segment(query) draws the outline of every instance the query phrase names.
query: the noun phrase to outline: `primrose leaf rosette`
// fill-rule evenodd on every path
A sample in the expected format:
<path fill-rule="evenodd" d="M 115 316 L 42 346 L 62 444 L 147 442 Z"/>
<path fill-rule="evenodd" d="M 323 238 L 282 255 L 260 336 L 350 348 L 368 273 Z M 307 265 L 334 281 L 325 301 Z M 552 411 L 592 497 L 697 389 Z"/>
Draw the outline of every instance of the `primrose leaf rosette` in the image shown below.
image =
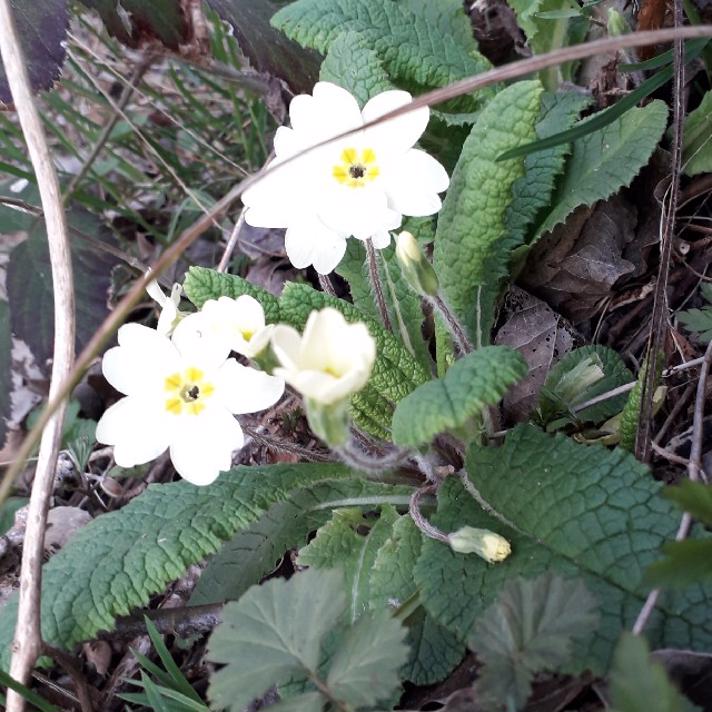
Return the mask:
<path fill-rule="evenodd" d="M 242 447 L 244 440 L 242 429 L 233 415 L 261 411 L 274 404 L 283 395 L 284 380 L 242 365 L 228 357 L 229 348 L 218 347 L 216 340 L 196 339 L 191 328 L 184 328 L 185 321 L 177 325 L 172 340 L 153 329 L 137 324 L 126 324 L 118 330 L 118 346 L 107 351 L 102 362 L 103 374 L 112 386 L 125 395 L 105 412 L 97 426 L 96 436 L 98 442 L 114 446 L 114 459 L 120 467 L 130 467 L 150 461 L 168 449 L 174 466 L 179 475 L 193 484 L 206 485 L 215 480 L 220 472 L 231 468 L 233 451 Z"/>
<path fill-rule="evenodd" d="M 347 238 L 371 239 L 376 248 L 387 247 L 390 241 L 389 231 L 399 227 L 403 216 L 426 216 L 436 213 L 441 207 L 440 193 L 447 189 L 449 178 L 443 166 L 426 152 L 413 147 L 426 128 L 429 118 L 429 107 L 422 107 L 336 140 L 289 161 L 303 150 L 365 124 L 409 103 L 412 98 L 408 92 L 397 90 L 385 91 L 371 98 L 361 110 L 355 98 L 347 90 L 328 82 L 318 82 L 311 95 L 298 95 L 290 104 L 291 127 L 279 127 L 274 138 L 275 158 L 269 166 L 276 169 L 243 193 L 246 223 L 256 227 L 286 228 L 285 246 L 288 257 L 296 268 L 312 265 L 320 274 L 329 274 L 344 256 Z"/>

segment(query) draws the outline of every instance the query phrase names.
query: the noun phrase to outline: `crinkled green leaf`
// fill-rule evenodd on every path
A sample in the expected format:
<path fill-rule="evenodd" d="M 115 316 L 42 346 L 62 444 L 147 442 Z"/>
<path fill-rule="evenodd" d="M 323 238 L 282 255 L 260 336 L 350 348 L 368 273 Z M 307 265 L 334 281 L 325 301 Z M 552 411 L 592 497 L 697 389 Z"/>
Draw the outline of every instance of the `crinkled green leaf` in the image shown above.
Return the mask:
<path fill-rule="evenodd" d="M 317 671 L 320 663 L 322 639 L 335 627 L 345 611 L 347 603 L 341 571 L 309 570 L 295 575 L 289 580 L 275 578 L 260 586 L 253 586 L 239 600 L 224 606 L 222 623 L 214 630 L 208 645 L 208 660 L 227 665 L 212 676 L 209 692 L 211 702 L 234 711 L 241 710 L 271 687 L 287 681 L 295 674 Z"/>
<path fill-rule="evenodd" d="M 406 6 L 421 17 L 438 31 L 441 36 L 450 36 L 464 49 L 469 52 L 477 52 L 478 48 L 475 40 L 471 21 L 465 10 L 463 3 L 458 0 L 397 0 L 402 6 Z"/>
<path fill-rule="evenodd" d="M 330 46 L 320 70 L 320 80 L 329 81 L 343 87 L 353 94 L 362 106 L 374 95 L 393 88 L 388 76 L 378 55 L 363 36 L 353 31 L 341 33 Z M 357 242 L 351 239 L 350 244 Z"/>
<path fill-rule="evenodd" d="M 281 320 L 299 329 L 303 328 L 311 311 L 329 306 L 338 309 L 349 322 L 364 321 L 377 345 L 377 356 L 369 382 L 364 389 L 352 398 L 352 405 L 356 422 L 370 433 L 387 438 L 394 405 L 416 387 L 428 379 L 428 373 L 411 355 L 394 335 L 388 332 L 373 319 L 364 315 L 353 305 L 315 290 L 304 284 L 288 283 L 285 288 L 279 301 Z"/>
<path fill-rule="evenodd" d="M 371 607 L 370 573 L 379 549 L 390 535 L 394 522 L 399 518 L 393 506 L 382 507 L 381 516 L 366 533 L 362 531 L 368 527 L 368 522 L 358 510 L 338 510 L 334 511 L 331 521 L 320 528 L 315 538 L 305 547 L 299 551 L 298 564 L 322 569 L 344 568 L 346 589 L 349 593 L 347 604 L 349 621 L 353 622 Z"/>
<path fill-rule="evenodd" d="M 531 683 L 536 672 L 555 670 L 569 659 L 575 639 L 588 636 L 597 624 L 596 601 L 580 580 L 564 579 L 554 574 L 546 573 L 534 579 L 515 578 L 506 585 L 496 600 L 479 619 L 468 639 L 468 646 L 476 653 L 485 668 L 480 672 L 476 685 L 477 698 L 488 708 L 499 709 L 502 704 L 508 709 L 522 709 L 531 693 Z"/>
<path fill-rule="evenodd" d="M 507 223 L 508 239 L 515 245 L 521 244 L 524 240 L 528 229 L 534 222 L 539 212 L 548 205 L 554 190 L 556 180 L 563 170 L 566 158 L 572 149 L 569 143 L 528 155 L 525 160 L 525 174 L 514 183 L 512 189 L 512 201 L 507 211 Z M 554 94 L 546 92 L 542 96 L 540 115 L 535 128 L 537 138 L 543 139 L 571 127 L 580 113 L 590 102 L 590 98 L 576 92 L 562 92 Z"/>
<path fill-rule="evenodd" d="M 166 584 L 182 575 L 189 566 L 216 552 L 222 543 L 260 519 L 271 506 L 294 496 L 295 490 L 349 477 L 349 470 L 336 464 L 297 464 L 285 465 L 240 467 L 222 474 L 211 486 L 197 487 L 184 481 L 152 486 L 120 510 L 99 516 L 76 534 L 69 543 L 44 566 L 42 586 L 42 636 L 47 643 L 65 649 L 95 636 L 98 631 L 111 630 L 116 618 L 148 603 L 151 596 L 165 589 Z M 16 612 L 16 601 L 14 597 L 0 615 L 0 652 L 2 665 L 6 665 Z"/>
<path fill-rule="evenodd" d="M 277 323 L 280 319 L 279 303 L 277 298 L 265 290 L 238 276 L 218 272 L 212 269 L 192 265 L 189 269 L 184 281 L 184 290 L 189 299 L 197 308 L 201 308 L 206 301 L 224 296 L 236 298 L 244 294 L 251 296 L 258 300 L 263 307 L 267 323 Z"/>
<path fill-rule="evenodd" d="M 65 56 L 66 35 L 69 22 L 69 16 L 66 0 L 10 0 L 10 8 L 14 17 L 26 62 L 26 66 L 32 90 L 49 89 L 59 77 Z M 0 106 L 11 103 L 12 99 L 3 66 L 0 59 Z"/>
<path fill-rule="evenodd" d="M 371 606 L 375 608 L 400 606 L 417 592 L 413 571 L 421 550 L 422 536 L 409 515 L 402 515 L 394 524 L 390 536 L 380 548 L 370 573 L 370 590 Z M 418 685 L 429 685 L 443 680 L 463 658 L 464 645 L 456 636 L 433 619 L 421 607 L 407 619 L 410 656 L 402 671 L 404 678 Z"/>
<path fill-rule="evenodd" d="M 684 480 L 677 485 L 664 489 L 664 496 L 674 502 L 683 510 L 690 513 L 694 518 L 708 526 L 712 526 L 712 487 L 700 482 L 693 482 L 689 480 Z"/>
<path fill-rule="evenodd" d="M 387 496 L 401 496 L 404 502 L 408 497 L 406 488 L 396 488 L 360 479 L 348 479 L 305 488 L 295 493 L 285 501 L 279 502 L 266 511 L 259 520 L 227 542 L 209 562 L 192 594 L 189 605 L 197 605 L 238 599 L 247 589 L 273 570 L 281 557 L 290 549 L 304 545 L 310 532 L 316 530 L 329 519 L 331 507 L 363 506 L 380 501 Z"/>
<path fill-rule="evenodd" d="M 620 356 L 615 350 L 599 345 L 589 345 L 572 350 L 556 363 L 549 373 L 540 394 L 539 411 L 544 423 L 548 422 L 559 416 L 564 415 L 575 406 L 620 386 L 631 382 L 635 378 Z M 559 385 L 567 374 L 583 362 L 594 358 L 605 376 L 578 394 L 577 398 L 571 402 L 565 402 L 559 391 Z M 622 394 L 585 409 L 576 413 L 576 419 L 582 422 L 600 422 L 620 412 L 626 403 L 627 395 Z"/>
<path fill-rule="evenodd" d="M 690 176 L 712 171 L 712 91 L 708 91 L 703 97 L 698 107 L 686 115 L 683 130 L 683 170 L 686 175 Z"/>
<path fill-rule="evenodd" d="M 429 442 L 436 434 L 465 425 L 468 419 L 490 405 L 495 405 L 511 386 L 527 374 L 527 365 L 522 356 L 515 350 L 502 346 L 489 346 L 478 350 L 455 362 L 443 378 L 431 381 L 417 388 L 397 405 L 392 424 L 393 439 L 396 444 L 404 446 L 416 446 Z"/>
<path fill-rule="evenodd" d="M 499 92 L 483 110 L 464 145 L 439 216 L 435 241 L 434 262 L 446 300 L 474 340 L 483 343 L 488 340 L 493 314 L 480 312 L 477 302 L 478 288 L 491 283 L 492 276 L 488 269 L 488 259 L 496 242 L 505 234 L 507 210 L 512 201 L 513 184 L 524 174 L 524 158 L 498 162 L 496 158 L 504 151 L 530 141 L 535 137 L 535 125 L 539 117 L 541 84 L 535 81 L 520 81 Z"/>
<path fill-rule="evenodd" d="M 444 531 L 453 531 L 464 525 L 491 529 L 510 540 L 513 553 L 504 561 L 491 566 L 475 556 L 456 554 L 439 542 L 426 539 L 414 574 L 426 609 L 441 623 L 463 638 L 508 581 L 517 576 L 531 578 L 549 570 L 565 577 L 579 577 L 599 603 L 600 622 L 594 634 L 576 645 L 565 671 L 579 671 L 587 667 L 599 673 L 607 667 L 621 629 L 632 626 L 650 589 L 642 577 L 647 567 L 658 558 L 662 544 L 675 537 L 680 515 L 660 494 L 660 486 L 652 478 L 647 468 L 622 450 L 609 451 L 600 446 L 579 445 L 562 435 L 551 437 L 529 426 L 519 426 L 508 435 L 502 448 L 471 448 L 466 462 L 467 471 L 480 496 L 505 521 L 485 512 L 455 478 L 448 478 L 438 494 L 439 508 L 432 522 Z M 708 615 L 711 588 L 693 586 L 681 591 L 663 593 L 645 631 L 654 647 L 682 647 L 706 651 L 712 643 L 712 624 Z M 705 538 L 697 528 L 694 535 Z"/>
<path fill-rule="evenodd" d="M 663 134 L 667 123 L 668 109 L 664 102 L 657 100 L 642 108 L 633 108 L 610 124 L 575 141 L 563 178 L 552 203 L 553 207 L 537 229 L 535 239 L 565 220 L 580 205 L 590 206 L 599 200 L 609 197 L 623 187 L 628 185 L 648 162 Z"/>
<path fill-rule="evenodd" d="M 651 660 L 649 647 L 644 638 L 625 632 L 616 648 L 613 665 L 610 675 L 610 706 L 611 712 L 693 712 L 698 709 L 677 690 L 669 680 L 663 666 L 658 662 Z"/>
<path fill-rule="evenodd" d="M 462 45 L 438 23 L 434 22 L 426 3 L 406 5 L 389 0 L 298 0 L 278 12 L 272 19 L 273 24 L 302 45 L 326 53 L 340 34 L 349 31 L 359 32 L 381 58 L 391 78 L 413 88 L 432 88 L 446 85 L 454 81 L 487 70 L 490 65 L 479 53 Z M 458 103 L 470 109 L 478 105 L 489 92 L 480 92 L 476 95 Z"/>
<path fill-rule="evenodd" d="M 377 263 L 385 300 L 394 333 L 398 335 L 406 348 L 427 371 L 431 368 L 432 360 L 422 335 L 422 325 L 424 317 L 421 305 L 421 298 L 409 286 L 405 280 L 395 255 L 394 245 L 377 252 Z M 376 320 L 380 319 L 369 277 L 365 249 L 359 240 L 350 240 L 344 257 L 335 271 L 349 283 L 353 303 L 362 313 Z"/>

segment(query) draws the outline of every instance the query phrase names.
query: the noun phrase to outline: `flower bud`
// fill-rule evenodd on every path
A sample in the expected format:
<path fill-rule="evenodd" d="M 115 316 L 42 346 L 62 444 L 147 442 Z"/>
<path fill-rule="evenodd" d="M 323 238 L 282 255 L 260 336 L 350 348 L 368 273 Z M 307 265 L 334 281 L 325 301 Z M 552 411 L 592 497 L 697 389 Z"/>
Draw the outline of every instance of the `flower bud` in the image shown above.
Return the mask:
<path fill-rule="evenodd" d="M 305 402 L 308 422 L 313 433 L 331 447 L 340 447 L 347 441 L 349 434 L 349 426 L 350 422 L 348 400 L 343 400 L 330 404 L 325 404 L 313 399 L 307 398 Z"/>
<path fill-rule="evenodd" d="M 464 526 L 455 532 L 448 535 L 448 540 L 453 551 L 466 554 L 475 553 L 489 563 L 501 562 L 511 554 L 511 545 L 507 539 L 489 530 Z"/>
<path fill-rule="evenodd" d="M 404 277 L 410 286 L 417 292 L 424 295 L 436 296 L 439 289 L 439 284 L 437 276 L 432 266 L 423 253 L 413 235 L 406 231 L 402 231 L 396 239 L 396 257 L 399 263 Z"/>
<path fill-rule="evenodd" d="M 607 29 L 609 37 L 615 37 L 620 36 L 629 32 L 629 27 L 624 15 L 617 8 L 608 8 Z"/>

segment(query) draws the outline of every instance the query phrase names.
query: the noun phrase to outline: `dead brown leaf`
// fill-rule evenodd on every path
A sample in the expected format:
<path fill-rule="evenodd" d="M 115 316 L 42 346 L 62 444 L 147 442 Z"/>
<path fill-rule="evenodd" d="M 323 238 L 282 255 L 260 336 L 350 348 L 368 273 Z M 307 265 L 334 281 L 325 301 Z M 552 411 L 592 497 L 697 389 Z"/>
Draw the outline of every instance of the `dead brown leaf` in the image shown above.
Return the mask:
<path fill-rule="evenodd" d="M 506 345 L 518 350 L 527 362 L 529 369 L 527 376 L 510 389 L 504 399 L 503 407 L 505 418 L 518 422 L 525 420 L 536 407 L 540 390 L 553 363 L 571 350 L 574 345 L 574 336 L 564 319 L 544 302 L 515 286 L 509 293 L 505 302 L 506 321 L 497 334 L 495 340 L 496 344 Z"/>

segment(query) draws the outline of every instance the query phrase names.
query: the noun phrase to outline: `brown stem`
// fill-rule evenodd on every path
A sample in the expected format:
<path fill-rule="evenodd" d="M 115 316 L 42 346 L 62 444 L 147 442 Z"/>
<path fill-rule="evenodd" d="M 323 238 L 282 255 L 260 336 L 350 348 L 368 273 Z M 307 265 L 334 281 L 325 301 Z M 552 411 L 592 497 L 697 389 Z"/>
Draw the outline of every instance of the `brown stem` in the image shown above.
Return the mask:
<path fill-rule="evenodd" d="M 54 659 L 69 675 L 73 680 L 82 712 L 93 712 L 94 708 L 87 681 L 84 675 L 72 656 L 65 652 L 44 643 L 42 645 L 42 653 Z"/>
<path fill-rule="evenodd" d="M 243 209 L 233 228 L 220 261 L 217 267 L 217 271 L 223 273 L 226 271 L 235 248 L 239 240 L 239 235 L 245 223 L 244 214 L 246 210 Z"/>
<path fill-rule="evenodd" d="M 328 275 L 324 275 L 317 273 L 319 283 L 321 287 L 323 292 L 331 296 L 336 297 L 336 292 L 330 279 Z"/>
<path fill-rule="evenodd" d="M 420 531 L 426 536 L 437 541 L 439 541 L 449 545 L 449 540 L 447 534 L 430 523 L 422 514 L 420 510 L 420 501 L 425 494 L 434 494 L 437 490 L 437 485 L 430 485 L 420 488 L 414 491 L 410 500 L 409 513 L 413 521 Z"/>
<path fill-rule="evenodd" d="M 702 470 L 702 456 L 704 411 L 707 380 L 712 364 L 712 340 L 707 347 L 697 386 L 693 423 L 692 444 L 690 456 L 687 466 L 689 479 L 694 482 L 699 480 Z M 657 588 L 650 592 L 636 620 L 632 630 L 634 634 L 642 633 L 657 603 L 661 590 Z M 689 513 L 684 512 L 674 541 L 682 541 L 688 536 L 692 522 L 692 518 Z"/>
<path fill-rule="evenodd" d="M 383 288 L 378 269 L 377 257 L 376 252 L 371 239 L 365 241 L 370 282 L 373 288 L 376 304 L 384 326 L 388 331 L 392 331 L 392 327 L 384 295 Z"/>
<path fill-rule="evenodd" d="M 459 351 L 464 355 L 471 353 L 475 349 L 461 324 L 455 315 L 440 294 L 431 298 L 433 306 L 438 310 L 455 341 Z"/>
<path fill-rule="evenodd" d="M 59 183 L 40 117 L 33 99 L 24 56 L 9 0 L 0 0 L 0 53 L 20 124 L 28 149 L 39 188 L 51 261 L 54 302 L 54 348 L 49 398 L 55 398 L 71 369 L 74 353 L 74 296 L 70 248 Z M 41 437 L 38 459 L 30 499 L 21 567 L 19 601 L 10 670 L 10 675 L 23 685 L 28 682 L 30 673 L 41 650 L 40 601 L 43 546 L 49 500 L 52 492 L 65 408 L 61 402 L 47 422 Z M 25 705 L 24 698 L 8 689 L 7 712 L 23 712 Z"/>

